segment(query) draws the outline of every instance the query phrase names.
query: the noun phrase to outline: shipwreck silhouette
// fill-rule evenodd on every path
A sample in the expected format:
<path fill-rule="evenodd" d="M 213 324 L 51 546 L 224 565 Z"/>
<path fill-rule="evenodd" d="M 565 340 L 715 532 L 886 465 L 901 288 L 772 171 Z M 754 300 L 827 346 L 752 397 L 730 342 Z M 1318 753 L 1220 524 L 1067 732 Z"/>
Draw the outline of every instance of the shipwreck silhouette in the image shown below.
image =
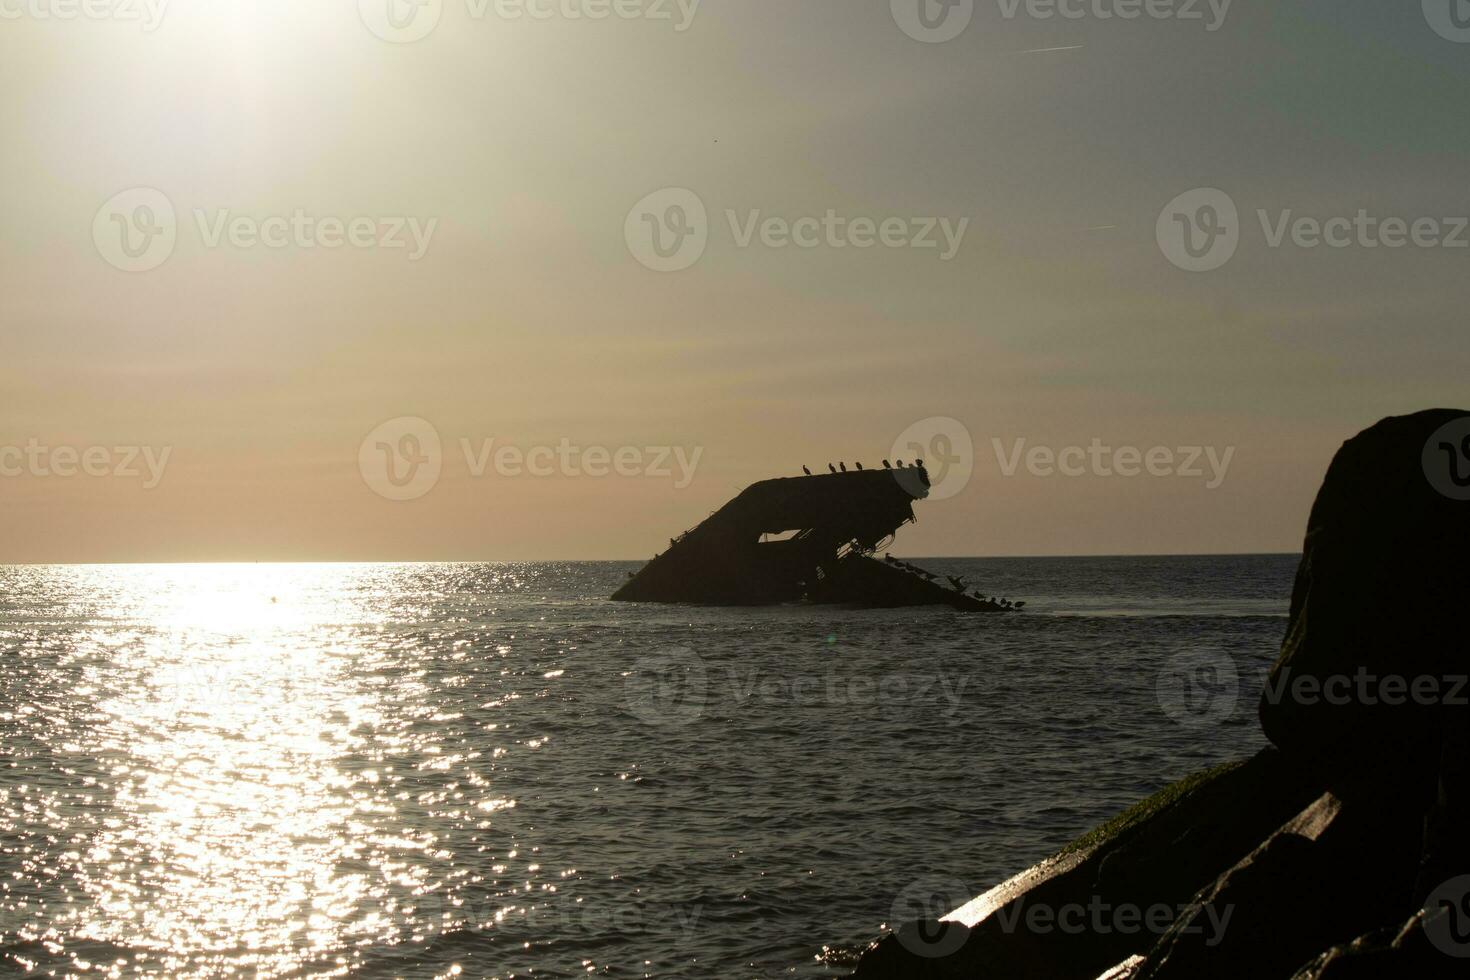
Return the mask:
<path fill-rule="evenodd" d="M 949 578 L 949 586 L 938 584 L 934 575 L 895 559 L 875 560 L 874 553 L 888 544 L 903 525 L 915 521 L 912 502 L 927 497 L 931 480 L 921 464 L 897 469 L 861 470 L 765 480 L 750 486 L 700 524 L 671 541 L 669 549 L 653 559 L 612 595 L 613 600 L 736 606 L 800 602 L 881 607 L 945 605 L 960 611 L 1011 612 L 1023 605 L 966 593 L 963 579 Z"/>

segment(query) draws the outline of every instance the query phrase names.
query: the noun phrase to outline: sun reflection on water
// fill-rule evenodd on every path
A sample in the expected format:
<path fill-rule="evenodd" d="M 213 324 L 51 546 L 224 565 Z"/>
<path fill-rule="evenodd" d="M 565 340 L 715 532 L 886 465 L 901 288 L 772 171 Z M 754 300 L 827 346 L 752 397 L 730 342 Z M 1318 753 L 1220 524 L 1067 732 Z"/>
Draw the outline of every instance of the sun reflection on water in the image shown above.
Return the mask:
<path fill-rule="evenodd" d="M 484 779 L 455 780 L 446 791 L 412 794 L 403 789 L 404 772 L 443 769 L 465 760 L 436 743 L 435 728 L 401 710 L 423 678 L 389 666 L 409 640 L 393 632 L 377 601 L 381 568 L 332 566 L 159 566 L 93 570 L 96 597 L 87 618 L 118 625 L 96 633 L 97 646 L 73 664 L 77 695 L 96 697 L 86 729 L 73 731 L 72 751 L 89 759 L 98 793 L 82 805 L 95 810 L 94 831 L 64 856 L 75 887 L 64 909 L 50 908 L 21 937 L 81 940 L 125 952 L 112 967 L 122 975 L 217 976 L 226 971 L 264 977 L 348 973 L 352 948 L 418 938 L 454 923 L 453 907 L 428 855 L 453 866 L 432 833 L 413 829 L 426 807 L 456 797 L 459 805 L 482 816 L 510 802 L 491 799 Z"/>
<path fill-rule="evenodd" d="M 145 616 L 152 628 L 121 663 L 139 682 L 102 706 L 122 727 L 137 733 L 124 766 L 147 775 L 120 781 L 116 808 L 134 819 L 100 836 L 92 851 L 101 867 L 112 854 L 133 853 L 144 872 L 128 880 L 106 875 L 95 881 L 94 921 L 81 923 L 80 934 L 186 954 L 197 963 L 199 951 L 229 952 L 235 965 L 275 975 L 341 945 L 345 934 L 364 928 L 353 917 L 371 883 L 364 874 L 336 875 L 338 861 L 353 858 L 351 788 L 360 777 L 336 767 L 358 726 L 374 722 L 372 693 L 353 688 L 339 664 L 356 650 L 317 646 L 335 621 L 360 621 L 363 611 L 330 601 L 310 601 L 302 583 L 281 581 L 279 568 L 264 575 L 243 567 L 215 566 L 188 570 L 187 578 L 163 568 L 156 607 Z M 165 966 L 177 976 L 188 963 L 166 958 Z"/>

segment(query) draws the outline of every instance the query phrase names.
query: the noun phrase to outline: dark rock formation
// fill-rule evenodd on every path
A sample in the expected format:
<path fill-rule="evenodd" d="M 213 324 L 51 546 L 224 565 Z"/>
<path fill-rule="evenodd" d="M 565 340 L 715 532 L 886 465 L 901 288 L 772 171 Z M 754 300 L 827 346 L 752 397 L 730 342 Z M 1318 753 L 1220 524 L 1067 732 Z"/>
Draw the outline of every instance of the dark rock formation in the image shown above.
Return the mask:
<path fill-rule="evenodd" d="M 1470 966 L 1466 961 L 1447 956 L 1430 937 L 1425 927 L 1429 915 L 1420 910 L 1401 925 L 1376 931 L 1358 938 L 1346 945 L 1336 946 L 1317 957 L 1293 976 L 1292 980 L 1394 980 L 1463 977 Z"/>
<path fill-rule="evenodd" d="M 905 924 L 863 954 L 855 978 L 1056 978 L 1060 980 L 1194 980 L 1231 977 L 1308 980 L 1470 975 L 1470 687 L 1470 634 L 1465 625 L 1470 581 L 1470 494 L 1456 495 L 1434 467 L 1459 462 L 1435 443 L 1470 446 L 1470 413 L 1441 410 L 1385 420 L 1346 443 L 1332 463 L 1311 514 L 1285 642 L 1259 706 L 1263 728 L 1275 745 L 1251 760 L 1182 781 L 934 924 Z M 930 941 L 945 926 L 957 930 L 943 944 Z M 1083 928 L 1060 928 L 1068 911 Z M 1108 910 L 1078 917 L 1078 908 Z"/>
<path fill-rule="evenodd" d="M 1346 800 L 1328 791 L 1220 876 L 1194 900 L 1147 957 L 1139 978 L 1194 980 L 1236 977 L 1247 963 L 1254 977 L 1287 977 L 1322 949 L 1393 919 L 1405 908 L 1410 908 L 1419 846 L 1418 816 L 1409 808 L 1386 807 L 1376 793 Z M 1210 929 L 1214 909 L 1231 909 L 1230 925 L 1217 935 Z"/>
<path fill-rule="evenodd" d="M 1465 604 L 1470 576 L 1470 502 L 1450 498 L 1438 490 L 1425 473 L 1425 447 L 1433 435 L 1466 412 L 1439 410 L 1386 419 L 1345 443 L 1331 463 L 1309 517 L 1303 555 L 1293 593 L 1287 636 L 1260 703 L 1260 718 L 1267 736 L 1283 749 L 1304 757 L 1323 751 L 1437 759 L 1438 751 L 1425 751 L 1443 735 L 1445 706 L 1395 690 L 1397 681 L 1382 689 L 1390 676 L 1427 683 L 1470 670 L 1465 619 L 1454 611 Z"/>

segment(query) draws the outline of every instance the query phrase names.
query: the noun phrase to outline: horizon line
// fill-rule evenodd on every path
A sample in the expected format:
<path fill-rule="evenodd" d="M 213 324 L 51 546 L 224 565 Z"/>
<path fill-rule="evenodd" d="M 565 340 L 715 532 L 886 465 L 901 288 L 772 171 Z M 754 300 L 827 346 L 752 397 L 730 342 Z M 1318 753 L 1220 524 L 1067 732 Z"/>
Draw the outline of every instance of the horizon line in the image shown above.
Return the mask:
<path fill-rule="evenodd" d="M 68 561 L 0 562 L 1 568 L 149 566 L 282 565 L 390 565 L 413 566 L 444 565 L 501 565 L 566 563 L 577 564 L 646 563 L 653 559 L 631 558 L 572 558 L 478 559 L 229 559 L 146 561 Z M 1185 552 L 976 555 L 906 554 L 888 551 L 896 557 L 915 560 L 1033 560 L 1050 559 L 1063 560 L 1147 558 L 1301 557 L 1302 551 Z"/>

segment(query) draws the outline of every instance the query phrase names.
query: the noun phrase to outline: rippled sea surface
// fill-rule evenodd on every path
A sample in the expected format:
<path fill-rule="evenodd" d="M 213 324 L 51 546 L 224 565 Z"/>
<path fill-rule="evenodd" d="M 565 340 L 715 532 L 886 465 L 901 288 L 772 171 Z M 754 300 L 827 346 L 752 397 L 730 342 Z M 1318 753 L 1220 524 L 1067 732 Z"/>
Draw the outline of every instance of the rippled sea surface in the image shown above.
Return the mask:
<path fill-rule="evenodd" d="M 978 894 L 1171 780 L 1263 745 L 1253 707 L 1260 676 L 1281 641 L 1294 556 L 1186 558 L 930 560 L 919 565 L 1028 602 L 1024 615 L 966 615 L 940 609 L 857 611 L 808 607 L 721 609 L 614 604 L 605 599 L 636 564 L 0 567 L 0 975 L 156 977 L 840 977 L 892 916 L 895 898 L 921 878 L 952 880 Z M 1166 678 L 1193 657 L 1212 665 L 1210 698 L 1184 703 Z"/>

